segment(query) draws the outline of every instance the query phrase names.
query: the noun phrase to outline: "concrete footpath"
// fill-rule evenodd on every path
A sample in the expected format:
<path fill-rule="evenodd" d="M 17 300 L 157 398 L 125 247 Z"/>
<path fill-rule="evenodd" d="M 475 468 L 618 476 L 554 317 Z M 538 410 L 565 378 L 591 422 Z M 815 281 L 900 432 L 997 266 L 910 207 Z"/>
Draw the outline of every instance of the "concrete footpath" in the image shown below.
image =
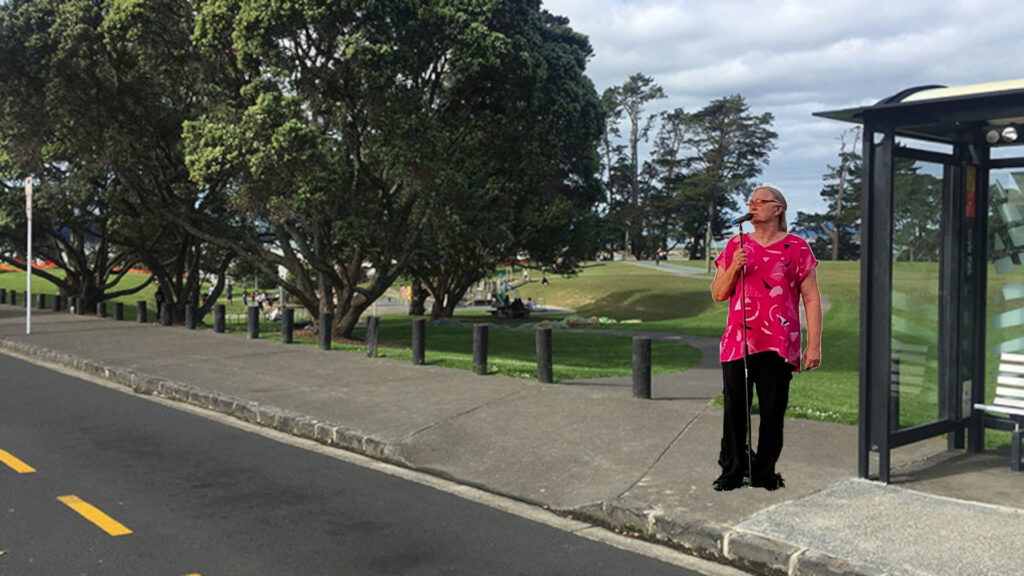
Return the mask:
<path fill-rule="evenodd" d="M 708 404 L 721 387 L 712 346 L 707 340 L 687 339 L 705 352 L 701 366 L 684 373 L 654 378 L 654 400 L 633 399 L 627 378 L 545 385 L 501 376 L 477 376 L 468 372 L 299 345 L 282 345 L 275 333 L 253 341 L 241 336 L 38 311 L 33 313 L 32 335 L 24 335 L 24 309 L 0 304 L 0 351 L 35 362 L 55 364 L 130 387 L 139 393 L 167 397 L 531 503 L 564 514 L 626 531 L 760 574 L 1018 574 L 1024 563 L 1024 475 L 1010 473 L 1005 455 L 968 455 L 944 452 L 944 442 L 925 442 L 896 453 L 895 483 L 889 486 L 856 479 L 856 427 L 794 419 L 787 420 L 785 448 L 778 469 L 786 479 L 786 488 L 773 493 L 751 487 L 724 493 L 713 492 L 722 411 Z"/>

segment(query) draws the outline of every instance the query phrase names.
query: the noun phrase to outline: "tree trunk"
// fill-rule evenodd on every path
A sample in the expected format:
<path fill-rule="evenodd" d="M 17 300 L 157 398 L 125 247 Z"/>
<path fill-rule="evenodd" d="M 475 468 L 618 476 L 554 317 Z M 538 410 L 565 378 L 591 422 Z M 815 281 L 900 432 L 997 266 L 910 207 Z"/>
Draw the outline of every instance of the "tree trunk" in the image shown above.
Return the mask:
<path fill-rule="evenodd" d="M 712 231 L 714 219 L 714 214 L 715 204 L 713 200 L 708 203 L 708 215 L 707 226 L 705 234 L 705 242 L 704 246 L 705 252 L 706 272 L 711 273 L 711 253 Z"/>
<path fill-rule="evenodd" d="M 409 307 L 409 315 L 421 316 L 425 315 L 425 301 L 429 293 L 418 284 L 413 284 Z"/>
<path fill-rule="evenodd" d="M 839 228 L 843 204 L 843 197 L 845 192 L 846 174 L 846 160 L 845 153 L 840 166 L 840 178 L 838 192 L 836 202 L 836 211 L 832 229 L 832 260 L 836 262 L 839 258 L 839 250 L 840 232 Z M 845 142 L 843 142 L 841 153 L 845 151 Z"/>
<path fill-rule="evenodd" d="M 332 327 L 332 337 L 338 337 L 346 339 L 351 339 L 353 335 L 354 329 L 358 324 L 362 313 L 371 305 L 368 303 L 360 306 L 353 305 L 348 307 L 347 311 L 343 314 L 335 316 Z"/>

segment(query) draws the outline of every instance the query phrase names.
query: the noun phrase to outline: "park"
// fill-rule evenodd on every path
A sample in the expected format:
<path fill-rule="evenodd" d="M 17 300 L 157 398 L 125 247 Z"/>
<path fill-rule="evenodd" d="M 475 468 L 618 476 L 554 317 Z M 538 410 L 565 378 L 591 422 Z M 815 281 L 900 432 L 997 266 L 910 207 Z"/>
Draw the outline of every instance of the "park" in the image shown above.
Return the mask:
<path fill-rule="evenodd" d="M 806 190 L 752 204 L 773 159 L 793 157 L 777 115 L 737 91 L 656 110 L 678 88 L 639 71 L 597 88 L 587 71 L 595 52 L 587 36 L 537 2 L 262 2 L 255 0 L 120 2 L 25 0 L 0 4 L 0 419 L 0 482 L 12 488 L 0 532 L 0 573 L 18 573 L 41 557 L 52 574 L 101 563 L 124 573 L 468 573 L 909 574 L 1005 574 L 1024 564 L 1020 542 L 1024 456 L 1024 313 L 1024 154 L 1024 80 L 901 87 L 899 93 L 847 95 L 852 107 L 812 111 L 841 134 L 812 185 L 825 212 L 805 212 Z M 747 477 L 723 491 L 715 478 L 725 467 L 724 331 L 732 306 L 712 299 L 715 259 L 765 202 L 811 249 L 822 320 L 821 364 L 795 374 L 784 404 L 786 445 L 776 485 L 757 484 L 750 461 L 757 422 L 769 422 L 770 400 L 747 408 Z M 793 308 L 788 338 L 808 344 L 813 315 Z M 749 294 L 742 285 L 728 294 L 738 311 Z M 67 553 L 47 556 L 39 547 L 66 545 Z M 744 306 L 743 382 L 748 384 Z"/>

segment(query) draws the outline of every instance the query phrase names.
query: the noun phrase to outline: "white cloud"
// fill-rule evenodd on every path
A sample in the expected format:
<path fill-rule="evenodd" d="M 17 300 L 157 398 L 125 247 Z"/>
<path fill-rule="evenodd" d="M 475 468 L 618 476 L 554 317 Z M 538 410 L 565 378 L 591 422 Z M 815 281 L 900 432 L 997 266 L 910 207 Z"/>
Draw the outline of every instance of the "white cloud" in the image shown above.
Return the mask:
<path fill-rule="evenodd" d="M 817 195 L 826 165 L 835 161 L 839 145 L 837 138 L 847 125 L 811 116 L 812 112 L 871 104 L 909 87 L 930 84 L 959 85 L 1024 77 L 1024 36 L 1019 32 L 1024 6 L 1019 0 L 902 0 L 896 3 L 865 0 L 543 0 L 546 10 L 569 17 L 574 29 L 589 36 L 595 52 L 587 70 L 599 91 L 625 81 L 632 73 L 641 72 L 655 78 L 670 97 L 657 103 L 660 110 L 681 107 L 694 111 L 715 98 L 737 93 L 744 95 L 754 113 L 772 112 L 779 139 L 764 178 L 785 187 L 793 214 L 798 210 L 817 212 L 825 208 Z"/>

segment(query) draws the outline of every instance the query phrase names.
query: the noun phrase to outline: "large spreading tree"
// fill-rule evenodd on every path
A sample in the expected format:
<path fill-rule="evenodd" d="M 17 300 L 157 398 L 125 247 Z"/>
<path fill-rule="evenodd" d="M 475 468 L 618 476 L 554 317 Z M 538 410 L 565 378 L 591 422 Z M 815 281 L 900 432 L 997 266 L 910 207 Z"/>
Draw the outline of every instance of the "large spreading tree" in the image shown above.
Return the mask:
<path fill-rule="evenodd" d="M 422 277 L 459 276 L 436 292 L 455 299 L 468 278 L 478 278 L 482 269 L 477 251 L 488 258 L 546 238 L 553 253 L 569 244 L 563 238 L 572 232 L 572 220 L 564 220 L 565 206 L 586 210 L 594 188 L 580 167 L 591 161 L 594 148 L 584 136 L 601 130 L 597 105 L 588 108 L 593 89 L 578 78 L 586 54 L 580 37 L 568 33 L 566 24 L 541 12 L 539 2 L 379 1 L 279 3 L 260 0 L 213 0 L 202 4 L 195 38 L 209 60 L 220 63 L 222 79 L 210 90 L 211 111 L 200 120 L 186 124 L 190 169 L 211 195 L 222 196 L 237 216 L 227 222 L 210 220 L 192 229 L 266 268 L 284 266 L 290 275 L 279 282 L 311 313 L 332 312 L 334 334 L 348 338 L 362 313 L 418 258 Z M 564 237 L 553 236 L 541 210 L 551 207 Z M 584 137 L 543 133 L 576 130 L 583 126 Z M 453 273 L 447 256 L 466 258 Z M 495 221 L 510 221 L 510 226 L 492 226 Z M 482 206 L 491 213 L 475 214 Z"/>
<path fill-rule="evenodd" d="M 500 68 L 492 82 L 493 101 L 482 107 L 463 109 L 461 114 L 442 118 L 435 132 L 444 149 L 430 156 L 438 160 L 433 172 L 439 176 L 429 193 L 437 200 L 426 221 L 420 246 L 409 263 L 410 274 L 422 282 L 434 299 L 433 317 L 449 317 L 472 284 L 492 273 L 498 261 L 528 258 L 533 267 L 547 266 L 554 270 L 570 270 L 580 258 L 592 256 L 597 246 L 595 205 L 601 200 L 596 145 L 603 127 L 601 105 L 584 69 L 591 50 L 587 39 L 569 28 L 567 20 L 523 4 L 521 13 L 498 29 L 510 46 L 501 52 Z"/>
<path fill-rule="evenodd" d="M 176 218 L 207 209 L 208 201 L 188 179 L 181 136 L 181 124 L 203 106 L 197 88 L 202 81 L 201 64 L 190 42 L 194 4 L 188 0 L 155 0 L 146 2 L 29 0 L 0 4 L 0 143 L 8 172 L 19 177 L 34 176 L 38 181 L 38 204 L 32 224 L 40 230 L 35 254 L 56 263 L 65 275 L 40 272 L 67 296 L 76 296 L 87 310 L 98 301 L 127 293 L 123 290 L 111 291 L 130 267 L 140 263 L 153 271 L 168 302 L 198 303 L 199 281 L 207 271 L 219 272 L 227 265 L 224 253 L 213 258 L 202 242 L 173 223 Z M 7 225 L 0 231 L 14 255 L 25 251 L 15 238 L 24 221 L 19 190 L 7 184 L 2 204 Z"/>

